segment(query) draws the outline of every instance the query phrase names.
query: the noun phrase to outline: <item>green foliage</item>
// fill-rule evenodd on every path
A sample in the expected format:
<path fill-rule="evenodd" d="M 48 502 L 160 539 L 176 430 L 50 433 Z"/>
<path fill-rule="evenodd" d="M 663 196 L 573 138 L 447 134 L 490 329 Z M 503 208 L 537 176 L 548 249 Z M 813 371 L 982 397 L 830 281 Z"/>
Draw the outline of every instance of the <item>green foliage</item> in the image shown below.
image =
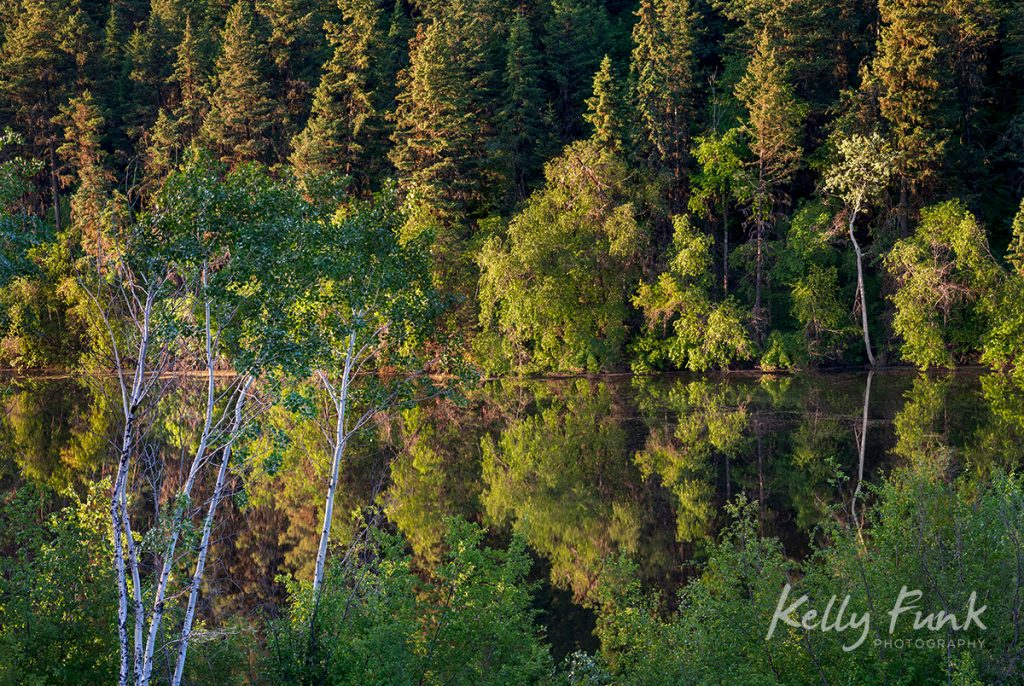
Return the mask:
<path fill-rule="evenodd" d="M 307 183 L 332 183 L 331 177 L 353 177 L 357 189 L 365 193 L 372 188 L 371 182 L 381 177 L 382 164 L 386 159 L 387 130 L 384 119 L 386 104 L 383 97 L 391 74 L 387 73 L 385 30 L 382 12 L 375 2 L 367 0 L 348 0 L 340 3 L 343 17 L 343 24 L 327 23 L 328 39 L 334 52 L 324 71 L 313 97 L 312 112 L 305 128 L 292 142 L 294 150 L 290 158 L 300 179 Z"/>
<path fill-rule="evenodd" d="M 592 140 L 601 147 L 611 151 L 621 153 L 623 149 L 624 131 L 625 126 L 623 96 L 620 85 L 617 83 L 610 57 L 605 55 L 597 72 L 594 77 L 592 96 L 586 100 L 587 110 L 583 118 L 593 127 Z"/>
<path fill-rule="evenodd" d="M 636 551 L 640 533 L 639 510 L 629 493 L 618 487 L 635 482 L 638 475 L 624 457 L 627 435 L 613 416 L 613 397 L 607 386 L 579 380 L 562 393 L 551 395 L 538 388 L 538 412 L 510 423 L 496 439 L 486 435 L 481 441 L 483 493 L 481 499 L 489 518 L 499 524 L 511 522 L 515 531 L 550 561 L 552 582 L 571 591 L 580 602 L 590 602 L 594 581 L 602 572 L 604 558 L 617 550 Z"/>
<path fill-rule="evenodd" d="M 641 117 L 644 146 L 650 148 L 656 165 L 666 168 L 673 178 L 673 187 L 677 194 L 685 184 L 684 175 L 688 161 L 690 134 L 693 127 L 695 92 L 693 54 L 695 14 L 691 10 L 689 0 L 643 0 L 637 11 L 638 19 L 633 29 L 633 49 L 630 63 L 637 114 Z"/>
<path fill-rule="evenodd" d="M 19 489 L 0 506 L 0 548 L 5 551 L 0 560 L 0 684 L 73 684 L 111 682 L 116 679 L 116 597 L 110 559 L 109 514 L 103 500 L 110 483 L 101 481 L 91 485 L 82 499 L 69 492 L 70 504 L 40 522 L 38 512 L 45 496 L 28 486 Z"/>
<path fill-rule="evenodd" d="M 504 104 L 498 113 L 501 132 L 501 148 L 506 158 L 507 174 L 513 187 L 514 199 L 518 201 L 526 197 L 529 183 L 535 178 L 545 155 L 551 146 L 552 117 L 545 103 L 545 94 L 541 83 L 542 71 L 541 56 L 538 51 L 529 21 L 525 14 L 519 12 L 513 20 L 510 28 L 508 54 L 504 75 Z"/>
<path fill-rule="evenodd" d="M 548 369 L 593 371 L 619 366 L 626 337 L 626 321 L 629 315 L 628 294 L 647 249 L 649 237 L 644 192 L 621 159 L 594 141 L 585 141 L 570 146 L 546 167 L 547 185 L 533 194 L 522 210 L 509 223 L 506 238 L 492 236 L 479 251 L 481 328 L 498 332 L 515 365 L 525 371 Z"/>
<path fill-rule="evenodd" d="M 739 304 L 730 298 L 716 304 L 711 298 L 711 237 L 695 233 L 687 216 L 679 215 L 674 218 L 673 253 L 667 270 L 652 284 L 642 283 L 632 302 L 645 313 L 646 332 L 634 345 L 634 371 L 663 368 L 667 363 L 697 371 L 704 371 L 712 367 L 726 367 L 734 362 L 750 359 L 754 350 L 746 325 L 746 318 Z"/>
<path fill-rule="evenodd" d="M 525 579 L 531 563 L 521 539 L 514 538 L 506 552 L 482 546 L 483 530 L 462 520 L 448 520 L 445 559 L 428 579 L 422 580 L 413 573 L 401 539 L 369 526 L 348 557 L 332 566 L 317 607 L 312 607 L 307 586 L 292 584 L 290 618 L 273 623 L 266 669 L 274 683 L 370 684 L 405 685 L 477 684 L 492 685 L 548 683 L 554 667 L 535 624 L 535 612 L 531 607 L 531 586 Z M 315 613 L 312 636 L 309 619 Z"/>
<path fill-rule="evenodd" d="M 898 471 L 878 488 L 864 528 L 838 523 L 825 527 L 825 542 L 800 566 L 785 558 L 777 541 L 758 535 L 754 506 L 739 501 L 730 511 L 735 520 L 712 550 L 705 570 L 680 593 L 678 609 L 664 618 L 657 600 L 641 592 L 628 566 L 622 567 L 623 580 L 605 585 L 599 624 L 603 658 L 616 684 L 781 683 L 791 684 L 907 682 L 932 683 L 949 678 L 954 683 L 987 683 L 1014 669 L 1018 658 L 1005 659 L 1002 647 L 1012 639 L 1015 587 L 1004 580 L 1013 577 L 1016 533 L 1022 525 L 1019 506 L 1024 486 L 1017 475 L 996 474 L 989 482 L 967 477 L 952 483 L 933 464 L 923 458 L 916 467 Z M 809 601 L 794 618 L 812 607 L 820 613 L 829 597 L 849 598 L 844 617 L 872 613 L 872 623 L 864 644 L 847 652 L 841 646 L 854 644 L 861 631 L 798 630 L 780 622 L 771 638 L 766 637 L 784 585 L 791 584 L 789 603 L 807 593 Z M 888 610 L 894 606 L 901 587 L 923 591 L 919 608 L 923 615 L 943 609 L 965 619 L 972 591 L 980 594 L 974 606 L 985 605 L 982 631 L 976 624 L 961 633 L 916 629 L 904 615 L 890 636 Z M 874 639 L 887 639 L 924 642 L 912 650 L 878 649 Z M 953 645 L 948 654 L 939 638 L 975 640 L 971 645 Z"/>
<path fill-rule="evenodd" d="M 37 161 L 18 156 L 0 163 L 0 289 L 12 279 L 30 272 L 32 267 L 29 257 L 29 248 L 44 238 L 45 225 L 19 205 L 30 190 L 32 178 L 43 166 Z M 8 129 L 0 138 L 0 151 L 22 142 L 20 137 Z"/>
<path fill-rule="evenodd" d="M 210 110 L 204 122 L 201 137 L 204 144 L 217 152 L 221 160 L 230 164 L 267 159 L 270 145 L 269 134 L 275 122 L 274 106 L 265 77 L 265 56 L 258 46 L 249 2 L 240 0 L 231 7 L 223 32 L 223 43 L 216 70 L 216 85 L 210 98 Z"/>
<path fill-rule="evenodd" d="M 913 237 L 897 242 L 885 260 L 886 266 L 899 285 L 892 299 L 896 309 L 892 326 L 903 341 L 901 352 L 903 358 L 922 368 L 937 366 L 953 366 L 956 362 L 968 359 L 977 351 L 999 276 L 998 269 L 989 251 L 984 230 L 972 214 L 960 202 L 947 202 L 922 210 L 922 219 Z"/>

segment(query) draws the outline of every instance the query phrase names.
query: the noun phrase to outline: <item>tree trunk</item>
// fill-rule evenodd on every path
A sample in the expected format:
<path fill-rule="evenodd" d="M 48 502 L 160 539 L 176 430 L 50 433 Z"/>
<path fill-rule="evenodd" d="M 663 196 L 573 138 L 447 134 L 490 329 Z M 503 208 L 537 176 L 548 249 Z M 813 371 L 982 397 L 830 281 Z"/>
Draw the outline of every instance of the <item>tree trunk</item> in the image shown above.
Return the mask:
<path fill-rule="evenodd" d="M 854 207 L 851 213 L 849 223 L 849 235 L 855 251 L 857 271 L 857 293 L 860 300 L 863 338 L 869 363 L 872 367 L 876 364 L 872 351 L 869 332 L 866 296 L 863 271 L 863 257 L 861 249 L 855 236 L 854 225 L 859 208 L 859 201 Z"/>
<path fill-rule="evenodd" d="M 729 290 L 729 251 L 728 206 L 728 202 L 723 192 L 722 205 L 722 235 L 723 239 L 722 243 L 723 285 L 723 298 L 728 296 Z"/>
<path fill-rule="evenodd" d="M 235 413 L 230 436 L 223 449 L 223 454 L 218 472 L 214 490 L 204 522 L 196 566 L 191 582 L 188 602 L 182 628 L 179 649 L 174 674 L 171 682 L 172 686 L 179 686 L 182 678 L 194 615 L 209 548 L 210 539 L 217 508 L 222 497 L 229 467 L 233 443 L 240 430 L 242 422 L 242 412 L 248 391 L 254 381 L 254 377 L 248 377 L 240 390 L 235 406 Z"/>
<path fill-rule="evenodd" d="M 133 417 L 129 414 L 126 420 L 111 502 L 110 514 L 112 527 L 115 572 L 118 585 L 118 632 L 120 663 L 118 685 L 123 686 L 128 685 L 130 643 L 128 633 L 128 587 L 125 567 L 123 517 L 121 510 L 121 480 L 126 479 L 132 436 Z"/>
<path fill-rule="evenodd" d="M 139 686 L 148 686 L 152 676 L 154 655 L 165 608 L 166 593 L 175 561 L 176 545 L 180 538 L 181 527 L 196 479 L 201 468 L 208 446 L 213 427 L 213 414 L 215 402 L 215 363 L 213 345 L 210 301 L 207 300 L 204 307 L 205 321 L 205 347 L 207 370 L 207 394 L 203 430 L 187 476 L 174 508 L 168 541 L 163 557 L 158 583 L 155 591 Z M 203 270 L 203 284 L 206 285 L 206 266 Z"/>
<path fill-rule="evenodd" d="M 333 454 L 331 470 L 325 504 L 325 510 L 318 551 L 312 590 L 314 613 L 323 580 L 333 513 L 333 509 L 341 461 L 344 451 L 347 438 L 345 427 L 345 418 L 348 400 L 348 395 L 356 335 L 354 330 L 350 335 L 340 391 L 334 398 L 337 410 L 337 418 L 336 439 Z"/>

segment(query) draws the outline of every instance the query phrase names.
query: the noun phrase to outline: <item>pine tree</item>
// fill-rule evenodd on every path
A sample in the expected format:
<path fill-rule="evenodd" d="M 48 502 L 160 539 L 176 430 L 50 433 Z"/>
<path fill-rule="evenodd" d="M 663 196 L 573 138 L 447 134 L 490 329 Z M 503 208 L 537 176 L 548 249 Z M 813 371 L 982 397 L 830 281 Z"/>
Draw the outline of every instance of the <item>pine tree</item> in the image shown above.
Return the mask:
<path fill-rule="evenodd" d="M 256 10 L 269 23 L 270 31 L 265 49 L 272 69 L 271 96 L 282 112 L 278 116 L 286 141 L 301 130 L 309 115 L 313 92 L 320 74 L 321 65 L 330 57 L 330 47 L 324 39 L 323 26 L 330 17 L 320 8 L 329 3 L 321 3 L 314 0 L 256 0 Z"/>
<path fill-rule="evenodd" d="M 390 75 L 386 72 L 387 54 L 382 13 L 374 0 L 340 0 L 343 24 L 327 23 L 328 39 L 334 50 L 314 95 L 312 113 L 304 130 L 294 139 L 291 160 L 300 179 L 322 178 L 332 172 L 350 177 L 358 191 L 367 192 L 376 185 L 385 169 L 388 134 L 383 110 L 387 104 L 381 93 Z"/>
<path fill-rule="evenodd" d="M 649 148 L 655 167 L 667 169 L 672 178 L 671 197 L 673 207 L 679 210 L 685 197 L 686 169 L 689 157 L 690 137 L 693 115 L 694 76 L 693 69 L 693 23 L 696 16 L 689 10 L 689 0 L 641 0 L 633 33 L 634 46 L 631 63 L 635 105 L 640 118 L 643 146 Z"/>
<path fill-rule="evenodd" d="M 6 27 L 3 44 L 0 48 L 0 107 L 8 112 L 17 128 L 26 133 L 33 157 L 43 160 L 48 170 L 50 199 L 56 228 L 61 229 L 59 166 L 57 151 L 62 133 L 54 120 L 68 99 L 86 61 L 88 26 L 77 0 L 22 0 L 16 20 Z"/>
<path fill-rule="evenodd" d="M 501 130 L 502 151 L 506 154 L 509 180 L 512 186 L 514 199 L 521 200 L 526 197 L 529 181 L 536 175 L 546 151 L 551 122 L 546 109 L 545 96 L 541 83 L 541 58 L 535 46 L 529 21 L 525 15 L 520 12 L 512 22 L 508 43 L 508 56 L 504 76 L 505 85 L 504 98 L 505 105 L 497 112 Z"/>
<path fill-rule="evenodd" d="M 594 128 L 593 138 L 603 149 L 615 152 L 622 152 L 624 139 L 624 103 L 620 87 L 613 72 L 611 58 L 606 55 L 603 59 L 597 72 L 594 77 L 592 96 L 586 100 L 587 111 L 583 118 Z"/>
<path fill-rule="evenodd" d="M 927 196 L 938 185 L 955 116 L 953 78 L 948 60 L 942 55 L 951 34 L 951 21 L 944 8 L 945 0 L 880 0 L 879 9 L 882 24 L 876 55 L 871 65 L 872 75 L 879 88 L 879 111 L 888 126 L 890 136 L 898 153 L 899 217 L 901 232 L 906 235 L 911 203 L 920 204 L 919 195 Z"/>
<path fill-rule="evenodd" d="M 175 44 L 174 35 L 164 23 L 163 12 L 151 11 L 144 29 L 136 29 L 130 37 L 125 51 L 128 64 L 129 87 L 129 105 L 126 110 L 126 132 L 136 143 L 138 151 L 144 154 L 147 143 L 146 137 L 156 118 L 159 108 L 166 102 L 169 89 L 167 84 L 171 73 L 172 62 L 166 57 L 173 52 Z"/>
<path fill-rule="evenodd" d="M 388 69 L 389 77 L 386 90 L 384 91 L 390 110 L 398 93 L 397 82 L 397 75 L 409 66 L 409 44 L 414 34 L 413 22 L 406 12 L 403 0 L 395 0 L 390 17 L 387 36 L 388 54 Z"/>
<path fill-rule="evenodd" d="M 865 12 L 856 6 L 856 0 L 833 0 L 827 3 L 816 0 L 712 0 L 737 27 L 729 34 L 725 61 L 739 61 L 741 66 L 751 59 L 759 42 L 767 38 L 776 49 L 780 61 L 789 64 L 790 80 L 798 97 L 814 104 L 815 110 L 822 114 L 845 84 L 842 78 L 850 76 L 845 60 L 861 53 L 865 47 L 859 47 L 858 23 Z"/>
<path fill-rule="evenodd" d="M 71 203 L 71 214 L 73 225 L 80 238 L 83 247 L 88 254 L 98 257 L 103 252 L 102 215 L 114 177 L 107 167 L 105 156 L 101 143 L 104 119 L 99 107 L 89 91 L 84 91 L 81 95 L 69 101 L 62 109 L 59 119 L 64 127 L 64 142 L 57 151 L 67 167 L 61 175 L 61 183 L 65 187 L 77 184 Z"/>
<path fill-rule="evenodd" d="M 470 50 L 459 16 L 435 19 L 418 29 L 408 68 L 403 75 L 395 117 L 396 127 L 391 158 L 399 173 L 400 184 L 417 209 L 409 228 L 413 233 L 435 223 L 444 229 L 439 233 L 437 250 L 453 257 L 459 253 L 454 244 L 466 236 L 466 221 L 487 203 L 492 178 L 486 146 L 490 123 L 482 115 L 479 105 L 482 98 L 476 87 L 482 72 L 481 55 Z"/>
<path fill-rule="evenodd" d="M 181 41 L 177 47 L 174 68 L 168 80 L 176 86 L 176 94 L 173 112 L 186 143 L 198 136 L 208 104 L 208 86 L 206 53 L 205 46 L 193 30 L 191 17 L 186 19 Z"/>
<path fill-rule="evenodd" d="M 755 255 L 755 287 L 753 311 L 753 324 L 760 340 L 768 321 L 763 306 L 763 287 L 768 234 L 774 223 L 777 210 L 788 201 L 787 186 L 798 167 L 802 156 L 799 140 L 806 109 L 795 97 L 785 65 L 781 64 L 766 32 L 762 37 L 743 77 L 736 89 L 736 95 L 746 108 L 747 120 L 743 126 L 753 160 L 751 164 L 750 212 Z"/>
<path fill-rule="evenodd" d="M 99 57 L 99 72 L 94 80 L 99 100 L 106 115 L 106 137 L 109 149 L 118 150 L 127 150 L 130 146 L 124 131 L 124 118 L 129 104 L 128 75 L 124 52 L 127 34 L 126 21 L 118 3 L 112 1 L 104 30 L 104 36 L 102 50 Z"/>
<path fill-rule="evenodd" d="M 275 110 L 264 75 L 263 51 L 254 32 L 251 11 L 248 4 L 241 0 L 231 8 L 224 27 L 222 51 L 217 61 L 216 86 L 210 100 L 210 109 L 201 132 L 201 139 L 226 162 L 233 165 L 252 160 L 266 160 L 270 149 Z"/>
<path fill-rule="evenodd" d="M 547 23 L 544 43 L 547 60 L 547 71 L 554 99 L 554 108 L 563 142 L 568 142 L 576 138 L 583 132 L 582 117 L 588 85 L 592 76 L 599 67 L 610 30 L 610 23 L 604 3 L 596 0 L 553 0 Z"/>

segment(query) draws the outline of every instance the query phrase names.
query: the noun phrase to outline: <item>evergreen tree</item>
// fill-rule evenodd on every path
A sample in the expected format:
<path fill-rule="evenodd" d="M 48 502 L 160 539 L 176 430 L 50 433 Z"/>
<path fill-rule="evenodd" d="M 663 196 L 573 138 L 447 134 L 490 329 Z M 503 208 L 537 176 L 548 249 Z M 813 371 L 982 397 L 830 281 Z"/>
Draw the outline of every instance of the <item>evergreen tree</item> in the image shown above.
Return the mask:
<path fill-rule="evenodd" d="M 168 80 L 176 86 L 176 96 L 173 112 L 187 143 L 195 138 L 199 133 L 208 104 L 208 68 L 206 47 L 193 29 L 191 17 L 186 19 L 181 41 L 177 47 L 174 68 Z"/>
<path fill-rule="evenodd" d="M 398 93 L 397 82 L 397 75 L 409 66 L 409 44 L 414 34 L 413 22 L 406 12 L 403 0 L 395 0 L 389 20 L 387 36 L 388 56 L 388 72 L 390 76 L 387 84 L 386 97 L 390 109 Z"/>
<path fill-rule="evenodd" d="M 548 146 L 551 118 L 545 102 L 545 96 L 541 83 L 541 58 L 535 46 L 529 21 L 525 14 L 519 13 L 512 23 L 508 43 L 508 56 L 504 76 L 504 106 L 497 112 L 501 135 L 501 148 L 506 157 L 509 178 L 515 200 L 521 200 L 526 197 L 528 185 L 540 167 L 542 157 Z"/>
<path fill-rule="evenodd" d="M 350 177 L 358 190 L 365 193 L 378 184 L 385 169 L 388 137 L 384 110 L 386 103 L 381 93 L 390 75 L 386 70 L 387 47 L 385 41 L 382 13 L 374 0 L 340 0 L 343 24 L 327 23 L 328 39 L 334 50 L 314 95 L 312 114 L 304 130 L 294 139 L 291 160 L 300 179 L 324 178 L 332 173 Z"/>
<path fill-rule="evenodd" d="M 939 182 L 955 117 L 952 74 L 949 61 L 943 56 L 952 29 L 950 17 L 945 11 L 945 0 L 881 0 L 879 4 L 881 26 L 876 55 L 871 66 L 872 76 L 879 89 L 878 98 L 879 111 L 888 127 L 890 137 L 897 152 L 897 180 L 900 197 L 898 217 L 902 234 L 906 236 L 911 205 L 920 203 L 918 196 L 927 197 Z"/>
<path fill-rule="evenodd" d="M 0 47 L 0 105 L 18 129 L 25 132 L 33 157 L 43 160 L 48 170 L 49 199 L 53 209 L 54 224 L 59 231 L 62 224 L 60 194 L 58 149 L 62 132 L 54 120 L 71 95 L 75 84 L 83 74 L 81 70 L 87 59 L 88 25 L 77 0 L 21 0 L 15 20 L 6 26 L 3 43 Z"/>
<path fill-rule="evenodd" d="M 254 32 L 250 6 L 243 0 L 235 3 L 228 14 L 224 29 L 222 51 L 217 61 L 216 86 L 210 98 L 210 109 L 201 131 L 201 138 L 223 161 L 232 165 L 247 161 L 267 159 L 270 148 L 275 111 L 266 80 L 262 49 Z"/>
<path fill-rule="evenodd" d="M 271 88 L 271 96 L 281 111 L 278 116 L 286 141 L 301 130 L 309 114 L 313 91 L 316 86 L 321 67 L 330 55 L 329 47 L 324 39 L 323 28 L 326 21 L 334 15 L 325 13 L 322 7 L 330 4 L 309 0 L 256 0 L 256 10 L 271 27 L 264 55 L 273 67 L 273 78 L 269 80 Z"/>
<path fill-rule="evenodd" d="M 562 142 L 567 142 L 576 138 L 583 132 L 582 119 L 585 98 L 588 94 L 587 87 L 604 54 L 610 29 L 610 23 L 604 3 L 597 0 L 553 0 L 546 25 L 545 50 L 548 77 L 551 83 L 555 113 L 559 125 Z"/>
<path fill-rule="evenodd" d="M 470 236 L 471 220 L 481 215 L 493 199 L 497 173 L 487 146 L 494 136 L 493 125 L 483 105 L 488 102 L 490 77 L 484 55 L 472 47 L 480 32 L 479 20 L 462 12 L 438 17 L 419 27 L 413 43 L 409 68 L 403 73 L 395 118 L 394 146 L 390 157 L 398 171 L 400 187 L 406 195 L 409 215 L 405 231 L 409 236 L 430 229 L 435 231 L 435 266 L 442 281 L 451 287 L 470 288 L 471 258 L 465 252 L 465 242 Z"/>
<path fill-rule="evenodd" d="M 631 63 L 635 104 L 640 118 L 643 144 L 650 149 L 656 168 L 665 168 L 672 176 L 671 194 L 673 207 L 678 210 L 684 197 L 693 113 L 694 80 L 693 65 L 693 23 L 696 16 L 689 10 L 689 0 L 641 0 L 633 33 L 634 46 Z"/>
<path fill-rule="evenodd" d="M 101 145 L 104 118 L 90 91 L 84 91 L 81 95 L 69 101 L 62 109 L 60 120 L 65 127 L 64 136 L 65 141 L 57 152 L 66 163 L 67 169 L 61 176 L 62 185 L 66 187 L 76 184 L 76 189 L 71 201 L 72 225 L 78 234 L 84 249 L 91 255 L 99 257 L 102 251 L 102 216 L 114 177 L 106 166 L 105 155 Z"/>
<path fill-rule="evenodd" d="M 583 118 L 593 127 L 593 138 L 603 149 L 618 153 L 623 152 L 625 136 L 624 101 L 620 87 L 615 78 L 610 57 L 606 55 L 594 77 L 592 96 L 586 100 L 587 111 Z"/>
<path fill-rule="evenodd" d="M 803 151 L 799 144 L 801 128 L 806 109 L 796 98 L 790 85 L 786 66 L 780 62 L 766 32 L 762 37 L 743 77 L 736 89 L 736 95 L 747 110 L 747 119 L 743 127 L 752 157 L 750 178 L 751 186 L 747 192 L 750 203 L 750 221 L 754 246 L 754 277 L 753 323 L 760 339 L 768 322 L 763 306 L 764 279 L 766 271 L 766 241 L 775 221 L 776 213 L 788 200 L 787 187 L 799 165 Z"/>
<path fill-rule="evenodd" d="M 849 77 L 844 58 L 857 60 L 858 24 L 864 13 L 855 0 L 835 0 L 831 2 L 816 0 L 712 0 L 737 27 L 729 36 L 730 50 L 726 54 L 726 61 L 738 60 L 743 67 L 756 51 L 760 41 L 767 40 L 775 47 L 780 61 L 789 64 L 791 84 L 799 97 L 814 104 L 816 110 L 822 114 L 844 85 L 842 76 Z"/>
<path fill-rule="evenodd" d="M 167 101 L 168 81 L 170 76 L 172 63 L 167 57 L 174 49 L 173 37 L 164 25 L 160 14 L 151 14 L 144 29 L 136 29 L 132 34 L 125 49 L 129 82 L 129 105 L 126 109 L 125 129 L 127 134 L 136 144 L 138 151 L 144 154 L 148 144 L 147 135 L 157 116 L 159 109 Z"/>

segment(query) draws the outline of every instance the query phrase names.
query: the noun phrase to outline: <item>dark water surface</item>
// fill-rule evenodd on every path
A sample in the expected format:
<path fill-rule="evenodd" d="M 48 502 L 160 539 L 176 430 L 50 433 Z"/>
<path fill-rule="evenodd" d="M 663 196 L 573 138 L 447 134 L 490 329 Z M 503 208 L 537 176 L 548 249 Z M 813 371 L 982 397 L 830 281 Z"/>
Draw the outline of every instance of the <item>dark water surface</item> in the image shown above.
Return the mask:
<path fill-rule="evenodd" d="M 669 605 L 676 589 L 698 570 L 709 542 L 726 518 L 725 503 L 742 496 L 758 502 L 761 532 L 778 536 L 791 556 L 803 555 L 824 518 L 853 516 L 888 471 L 920 458 L 950 460 L 957 470 L 986 470 L 995 465 L 1017 465 L 1024 454 L 1024 393 L 1006 378 L 973 371 L 927 376 L 900 371 L 867 372 L 774 377 L 737 376 L 703 377 L 685 376 L 493 382 L 469 393 L 463 402 L 439 401 L 382 420 L 359 440 L 344 464 L 344 489 L 338 500 L 339 544 L 349 535 L 351 514 L 375 502 L 408 540 L 423 569 L 439 558 L 446 516 L 462 515 L 488 526 L 492 543 L 500 546 L 515 531 L 524 537 L 537 558 L 538 602 L 557 654 L 593 646 L 590 603 L 610 557 L 626 552 L 649 588 L 662 591 Z M 256 440 L 240 457 L 231 505 L 223 511 L 211 557 L 202 613 L 213 623 L 235 615 L 279 612 L 284 596 L 282 577 L 310 577 L 322 504 L 328 450 L 317 412 L 304 418 L 276 409 L 265 415 L 261 428 L 278 440 Z M 25 482 L 40 486 L 40 516 L 61 505 L 69 491 L 111 475 L 112 440 L 119 430 L 117 401 L 111 379 L 1 377 L 0 386 L 0 487 L 4 497 Z M 201 421 L 201 386 L 184 380 L 170 389 L 146 420 L 149 430 L 135 472 L 135 517 L 145 525 L 175 491 Z"/>

